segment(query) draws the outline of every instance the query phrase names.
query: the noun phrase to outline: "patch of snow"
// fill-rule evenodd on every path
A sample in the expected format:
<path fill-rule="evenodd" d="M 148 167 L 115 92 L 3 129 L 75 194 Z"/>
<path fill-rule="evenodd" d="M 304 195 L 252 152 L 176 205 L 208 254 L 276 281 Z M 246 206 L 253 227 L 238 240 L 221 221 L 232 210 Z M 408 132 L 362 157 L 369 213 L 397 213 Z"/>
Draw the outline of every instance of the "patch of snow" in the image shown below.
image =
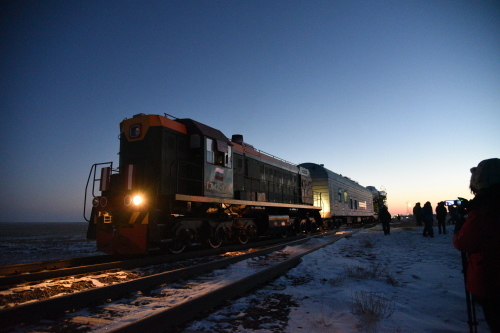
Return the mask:
<path fill-rule="evenodd" d="M 290 295 L 299 306 L 291 308 L 285 332 L 358 332 L 362 331 L 383 332 L 464 332 L 468 330 L 464 285 L 460 253 L 452 245 L 452 234 L 438 235 L 433 238 L 422 238 L 422 228 L 404 229 L 393 229 L 390 235 L 385 236 L 378 226 L 369 230 L 364 230 L 351 237 L 327 246 L 304 257 L 303 262 L 265 288 L 252 295 L 238 299 L 229 306 L 219 310 L 203 320 L 192 322 L 185 331 L 224 332 L 221 320 L 236 310 L 243 315 L 250 306 L 256 302 L 256 297 L 261 300 L 272 294 L 279 293 Z M 394 310 L 388 317 L 370 321 L 362 315 L 353 311 L 356 294 L 361 292 L 378 297 Z M 269 330 L 268 324 L 247 329 L 239 323 L 232 326 L 224 323 L 228 332 L 264 332 Z M 476 306 L 479 323 L 479 330 L 488 330 L 480 308 Z M 357 272 L 362 274 L 351 274 Z"/>

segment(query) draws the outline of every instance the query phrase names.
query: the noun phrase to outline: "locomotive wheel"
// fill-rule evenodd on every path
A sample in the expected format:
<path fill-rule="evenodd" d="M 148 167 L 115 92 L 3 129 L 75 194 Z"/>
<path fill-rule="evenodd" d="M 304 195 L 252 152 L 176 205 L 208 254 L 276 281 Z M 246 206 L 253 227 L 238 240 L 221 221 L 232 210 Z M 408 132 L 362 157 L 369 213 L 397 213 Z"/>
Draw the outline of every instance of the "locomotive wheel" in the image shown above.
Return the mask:
<path fill-rule="evenodd" d="M 312 223 L 309 221 L 304 219 L 302 220 L 298 220 L 294 221 L 294 229 L 295 235 L 306 234 L 310 234 L 312 229 Z"/>
<path fill-rule="evenodd" d="M 294 220 L 292 229 L 294 234 L 297 236 L 301 234 L 302 233 L 301 226 L 301 221 L 297 219 L 295 220 Z"/>
<path fill-rule="evenodd" d="M 216 248 L 220 247 L 220 246 L 222 243 L 222 239 L 221 235 L 219 231 L 216 231 L 214 234 L 207 239 L 207 242 L 210 247 L 215 249 Z"/>
<path fill-rule="evenodd" d="M 303 222 L 304 229 L 304 231 L 306 234 L 310 234 L 312 230 L 312 222 L 308 220 L 304 223 Z"/>
<path fill-rule="evenodd" d="M 306 223 L 302 220 L 300 223 L 300 229 L 301 233 L 307 233 Z"/>
<path fill-rule="evenodd" d="M 184 251 L 185 247 L 186 247 L 182 242 L 177 239 L 170 243 L 168 247 L 170 252 L 174 254 L 178 254 Z"/>
<path fill-rule="evenodd" d="M 256 233 L 256 227 L 253 225 L 248 225 L 238 236 L 238 242 L 241 244 L 245 244 L 250 240 L 255 237 Z"/>
<path fill-rule="evenodd" d="M 249 236 L 246 231 L 245 229 L 245 231 L 239 234 L 238 237 L 238 242 L 241 244 L 246 244 L 249 240 Z"/>

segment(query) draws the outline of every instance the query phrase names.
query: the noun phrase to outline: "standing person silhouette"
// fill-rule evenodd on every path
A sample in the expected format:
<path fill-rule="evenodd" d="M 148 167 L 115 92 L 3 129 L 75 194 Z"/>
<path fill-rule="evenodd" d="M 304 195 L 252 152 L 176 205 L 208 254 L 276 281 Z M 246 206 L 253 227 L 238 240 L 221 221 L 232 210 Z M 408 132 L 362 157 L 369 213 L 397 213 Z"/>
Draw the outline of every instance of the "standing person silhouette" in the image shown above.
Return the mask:
<path fill-rule="evenodd" d="M 422 211 L 421 213 L 422 208 L 420 202 L 417 202 L 413 208 L 413 214 L 415 218 L 417 225 L 418 226 L 422 226 Z"/>
<path fill-rule="evenodd" d="M 443 201 L 439 202 L 436 208 L 436 217 L 438 224 L 438 228 L 439 234 L 444 233 L 442 234 L 446 234 L 446 222 L 447 210 L 445 206 L 445 202 Z"/>
<path fill-rule="evenodd" d="M 390 229 L 391 215 L 388 210 L 387 206 L 383 205 L 381 206 L 379 213 L 379 218 L 382 224 L 383 232 L 384 230 L 384 235 L 390 235 Z"/>
<path fill-rule="evenodd" d="M 425 237 L 430 236 L 430 237 L 434 237 L 433 224 L 433 212 L 431 204 L 428 200 L 422 209 L 422 216 L 424 224 L 423 236 Z"/>
<path fill-rule="evenodd" d="M 478 166 L 471 169 L 470 189 L 475 195 L 474 199 L 470 201 L 467 210 L 468 215 L 463 225 L 457 232 L 453 239 L 453 244 L 458 250 L 468 254 L 465 280 L 467 291 L 473 295 L 473 300 L 482 306 L 485 318 L 492 332 L 500 333 L 500 210 L 500 159 L 494 158 L 481 161 Z"/>

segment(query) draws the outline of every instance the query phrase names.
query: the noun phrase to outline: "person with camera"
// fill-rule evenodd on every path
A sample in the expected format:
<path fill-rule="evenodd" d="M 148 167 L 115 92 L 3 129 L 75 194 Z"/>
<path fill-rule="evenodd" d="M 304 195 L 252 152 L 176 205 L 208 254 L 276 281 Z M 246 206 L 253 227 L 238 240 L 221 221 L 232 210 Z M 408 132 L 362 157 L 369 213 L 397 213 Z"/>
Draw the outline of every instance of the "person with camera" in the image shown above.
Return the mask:
<path fill-rule="evenodd" d="M 458 212 L 457 211 L 457 207 L 454 205 L 450 205 L 449 207 L 448 205 L 448 210 L 450 217 L 448 221 L 448 224 L 453 224 L 455 225 L 457 221 Z"/>
<path fill-rule="evenodd" d="M 485 318 L 490 328 L 491 332 L 500 333 L 500 159 L 495 158 L 481 161 L 478 166 L 471 169 L 470 189 L 476 196 L 467 205 L 467 216 L 461 228 L 457 228 L 457 232 L 453 239 L 453 245 L 464 254 L 468 254 L 467 263 L 464 269 L 466 288 L 472 295 L 473 300 L 482 306 Z"/>

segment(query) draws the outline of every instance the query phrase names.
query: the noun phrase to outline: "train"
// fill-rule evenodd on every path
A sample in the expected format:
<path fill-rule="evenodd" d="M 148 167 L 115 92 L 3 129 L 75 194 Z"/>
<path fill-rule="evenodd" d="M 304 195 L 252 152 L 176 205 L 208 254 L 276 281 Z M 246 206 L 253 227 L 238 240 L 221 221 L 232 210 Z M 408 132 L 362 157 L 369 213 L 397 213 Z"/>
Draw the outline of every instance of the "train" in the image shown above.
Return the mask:
<path fill-rule="evenodd" d="M 342 224 L 366 223 L 375 219 L 378 205 L 383 204 L 387 194 L 372 187 L 364 187 L 348 178 L 330 171 L 320 164 L 309 163 L 295 164 L 257 149 L 243 140 L 243 134 L 232 135 L 231 141 L 219 130 L 191 119 L 180 119 L 166 114 L 160 115 L 139 113 L 120 122 L 119 166 L 115 167 L 112 161 L 92 164 L 85 189 L 83 218 L 88 222 L 87 239 L 96 239 L 97 249 L 112 254 L 144 254 L 154 249 L 167 249 L 173 253 L 179 253 L 193 244 L 204 244 L 215 249 L 225 242 L 232 241 L 244 244 L 254 239 L 265 236 L 284 237 L 309 233 L 317 230 L 338 227 Z"/>

